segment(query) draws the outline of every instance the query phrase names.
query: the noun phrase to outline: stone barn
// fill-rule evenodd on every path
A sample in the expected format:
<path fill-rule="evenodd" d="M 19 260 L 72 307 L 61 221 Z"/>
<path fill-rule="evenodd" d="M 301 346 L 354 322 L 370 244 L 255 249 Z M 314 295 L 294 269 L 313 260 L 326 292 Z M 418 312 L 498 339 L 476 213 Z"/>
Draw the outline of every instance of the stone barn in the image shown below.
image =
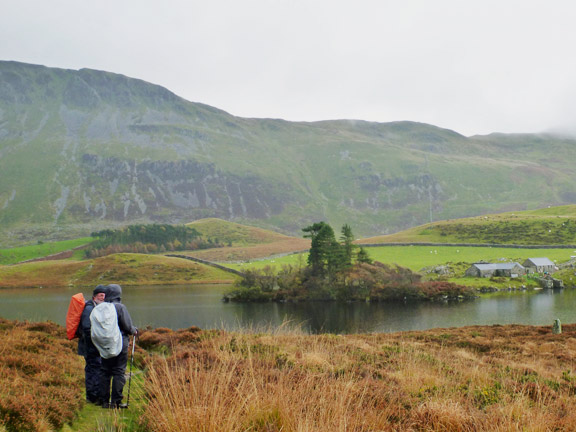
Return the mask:
<path fill-rule="evenodd" d="M 528 273 L 552 273 L 557 270 L 556 266 L 550 259 L 543 257 L 545 258 L 528 258 L 523 264 L 526 269 Z"/>
<path fill-rule="evenodd" d="M 491 276 L 516 277 L 525 274 L 525 268 L 519 263 L 514 262 L 512 263 L 500 263 L 496 264 L 490 263 L 476 263 L 466 270 L 465 275 L 473 277 L 493 277 Z"/>

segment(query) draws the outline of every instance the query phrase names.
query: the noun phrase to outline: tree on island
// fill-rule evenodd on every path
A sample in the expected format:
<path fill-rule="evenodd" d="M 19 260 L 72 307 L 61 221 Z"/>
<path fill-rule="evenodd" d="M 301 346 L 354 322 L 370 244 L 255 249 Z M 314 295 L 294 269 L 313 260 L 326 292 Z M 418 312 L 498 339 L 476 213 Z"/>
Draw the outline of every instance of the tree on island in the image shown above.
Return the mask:
<path fill-rule="evenodd" d="M 361 246 L 358 252 L 356 258 L 358 262 L 363 263 L 372 264 L 373 261 L 372 260 L 366 250 L 362 247 Z"/>
<path fill-rule="evenodd" d="M 354 239 L 351 227 L 347 224 L 344 224 L 341 230 L 341 235 L 340 239 L 343 250 L 343 264 L 348 267 L 352 265 L 353 260 L 354 256 L 354 251 L 356 247 L 353 243 Z"/>
<path fill-rule="evenodd" d="M 456 298 L 473 296 L 472 291 L 465 287 L 446 282 L 421 281 L 422 276 L 406 268 L 372 261 L 366 250 L 353 244 L 354 239 L 351 227 L 347 224 L 342 227 L 340 241 L 336 240 L 332 227 L 324 222 L 318 222 L 302 229 L 304 237 L 312 239 L 306 267 L 298 268 L 286 265 L 276 272 L 271 266 L 262 270 L 254 269 L 247 270 L 244 277 L 237 283 L 234 291 L 227 295 L 225 299 L 234 301 L 305 300 L 386 301 L 391 300 Z"/>
<path fill-rule="evenodd" d="M 311 239 L 311 246 L 307 262 L 311 273 L 315 275 L 331 275 L 341 269 L 345 263 L 345 251 L 342 245 L 337 242 L 332 227 L 328 224 L 324 222 L 319 222 L 302 229 L 306 233 L 303 237 Z"/>
<path fill-rule="evenodd" d="M 341 230 L 340 243 L 336 240 L 334 231 L 330 225 L 324 222 L 317 222 L 301 230 L 306 233 L 303 237 L 312 239 L 308 257 L 308 264 L 311 274 L 316 275 L 324 275 L 330 277 L 339 272 L 347 268 L 351 267 L 355 259 L 362 262 L 371 262 L 370 258 L 365 250 L 362 247 L 356 258 L 355 253 L 357 246 L 353 244 L 354 236 L 351 227 L 346 223 Z"/>

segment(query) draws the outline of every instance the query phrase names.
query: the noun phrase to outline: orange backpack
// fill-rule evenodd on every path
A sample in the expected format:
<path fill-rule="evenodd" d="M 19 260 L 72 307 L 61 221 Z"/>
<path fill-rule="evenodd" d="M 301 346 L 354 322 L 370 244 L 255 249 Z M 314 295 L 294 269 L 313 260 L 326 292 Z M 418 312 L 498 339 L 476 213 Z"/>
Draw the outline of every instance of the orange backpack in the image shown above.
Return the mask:
<path fill-rule="evenodd" d="M 71 299 L 66 317 L 66 326 L 67 338 L 71 340 L 78 337 L 77 332 L 80 322 L 82 313 L 84 309 L 85 305 L 85 301 L 84 297 L 82 293 L 78 293 L 73 295 Z"/>

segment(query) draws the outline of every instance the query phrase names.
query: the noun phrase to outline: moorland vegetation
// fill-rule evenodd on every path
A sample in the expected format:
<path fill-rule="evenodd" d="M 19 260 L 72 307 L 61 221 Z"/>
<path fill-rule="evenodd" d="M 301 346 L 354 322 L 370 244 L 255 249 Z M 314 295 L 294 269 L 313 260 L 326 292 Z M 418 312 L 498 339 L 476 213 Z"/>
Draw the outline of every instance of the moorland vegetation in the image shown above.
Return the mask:
<path fill-rule="evenodd" d="M 76 354 L 76 346 L 67 340 L 62 327 L 50 322 L 35 323 L 12 321 L 0 318 L 0 352 L 2 359 L 0 369 L 0 431 L 47 431 L 58 430 L 66 423 L 72 422 L 83 404 L 83 370 L 84 364 L 83 359 Z"/>
<path fill-rule="evenodd" d="M 240 333 L 222 330 L 182 329 L 143 329 L 136 352 L 135 363 L 143 378 L 139 390 L 132 392 L 130 413 L 114 413 L 98 408 L 91 410 L 84 407 L 82 386 L 83 362 L 75 353 L 76 342 L 66 340 L 64 328 L 51 323 L 34 323 L 0 320 L 0 344 L 7 362 L 0 370 L 0 430 L 82 430 L 79 425 L 91 424 L 93 430 L 184 432 L 189 431 L 229 432 L 250 430 L 256 432 L 313 430 L 331 432 L 335 430 L 367 431 L 484 431 L 543 430 L 571 431 L 576 421 L 576 380 L 572 355 L 576 350 L 576 325 L 564 325 L 562 334 L 552 334 L 550 327 L 511 325 L 479 326 L 386 334 L 337 335 L 331 334 L 308 335 L 288 323 L 277 329 L 257 329 Z M 111 415 L 116 419 L 113 429 L 99 426 Z"/>

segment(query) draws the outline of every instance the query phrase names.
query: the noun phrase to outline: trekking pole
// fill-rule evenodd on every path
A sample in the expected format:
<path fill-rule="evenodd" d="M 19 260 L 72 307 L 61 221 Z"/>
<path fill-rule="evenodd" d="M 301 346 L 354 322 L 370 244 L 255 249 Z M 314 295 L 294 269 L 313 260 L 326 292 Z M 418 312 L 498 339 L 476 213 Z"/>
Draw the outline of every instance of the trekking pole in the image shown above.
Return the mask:
<path fill-rule="evenodd" d="M 130 390 L 132 375 L 133 364 L 134 358 L 135 343 L 136 339 L 136 335 L 133 335 L 132 344 L 131 360 L 129 376 L 127 402 L 126 406 L 129 407 L 130 397 Z"/>

